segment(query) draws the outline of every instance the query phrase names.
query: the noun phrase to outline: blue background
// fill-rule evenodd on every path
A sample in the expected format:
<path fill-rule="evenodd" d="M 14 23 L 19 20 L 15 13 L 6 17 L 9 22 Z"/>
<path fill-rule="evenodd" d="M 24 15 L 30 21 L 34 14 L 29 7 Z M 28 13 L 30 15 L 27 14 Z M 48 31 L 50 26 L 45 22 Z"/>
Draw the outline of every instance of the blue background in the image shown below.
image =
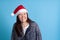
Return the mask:
<path fill-rule="evenodd" d="M 16 20 L 16 16 L 12 17 L 11 14 L 17 6 L 21 4 L 25 6 L 28 11 L 29 17 L 30 18 L 35 21 L 36 21 L 39 26 L 39 27 L 41 31 L 42 36 L 42 40 L 60 40 L 60 1 L 58 0 L 0 0 L 0 40 L 10 40 L 11 36 L 12 28 L 13 28 L 13 24 L 14 24 Z"/>

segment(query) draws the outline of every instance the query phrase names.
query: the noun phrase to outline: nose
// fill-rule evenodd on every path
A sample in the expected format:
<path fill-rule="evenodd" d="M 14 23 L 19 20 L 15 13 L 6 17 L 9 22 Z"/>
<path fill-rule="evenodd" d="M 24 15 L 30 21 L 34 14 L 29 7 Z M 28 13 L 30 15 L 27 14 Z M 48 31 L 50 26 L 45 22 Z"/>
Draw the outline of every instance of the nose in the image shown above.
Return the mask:
<path fill-rule="evenodd" d="M 25 15 L 22 15 L 22 19 L 24 16 Z"/>

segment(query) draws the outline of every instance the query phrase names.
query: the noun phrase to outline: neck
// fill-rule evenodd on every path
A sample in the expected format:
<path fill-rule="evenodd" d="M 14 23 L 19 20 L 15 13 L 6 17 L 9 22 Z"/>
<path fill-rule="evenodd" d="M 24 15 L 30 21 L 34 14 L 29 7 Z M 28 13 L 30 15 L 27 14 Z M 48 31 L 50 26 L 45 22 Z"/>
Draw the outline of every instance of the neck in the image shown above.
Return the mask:
<path fill-rule="evenodd" d="M 24 24 L 23 25 L 27 23 L 28 22 L 23 22 L 20 24 Z"/>
<path fill-rule="evenodd" d="M 22 27 L 26 27 L 28 24 L 28 22 L 24 22 L 20 24 L 22 24 Z"/>

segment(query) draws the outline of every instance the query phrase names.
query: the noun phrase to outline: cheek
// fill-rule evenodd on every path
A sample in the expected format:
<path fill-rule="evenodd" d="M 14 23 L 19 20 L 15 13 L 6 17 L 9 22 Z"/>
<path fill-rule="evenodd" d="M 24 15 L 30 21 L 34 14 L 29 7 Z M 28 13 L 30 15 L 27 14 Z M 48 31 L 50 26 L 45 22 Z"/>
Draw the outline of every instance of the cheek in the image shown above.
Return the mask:
<path fill-rule="evenodd" d="M 27 16 L 24 17 L 27 19 Z"/>
<path fill-rule="evenodd" d="M 23 19 L 22 18 L 22 16 L 19 16 L 19 20 Z"/>

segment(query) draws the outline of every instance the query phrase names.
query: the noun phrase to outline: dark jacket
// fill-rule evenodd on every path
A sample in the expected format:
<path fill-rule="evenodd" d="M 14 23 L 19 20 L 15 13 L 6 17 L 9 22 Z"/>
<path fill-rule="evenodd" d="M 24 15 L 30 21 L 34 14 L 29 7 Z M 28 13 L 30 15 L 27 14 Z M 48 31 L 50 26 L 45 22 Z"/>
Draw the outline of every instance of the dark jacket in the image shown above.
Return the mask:
<path fill-rule="evenodd" d="M 31 22 L 29 25 L 29 26 L 25 34 L 25 36 L 22 32 L 21 35 L 23 36 L 17 36 L 17 34 L 15 30 L 15 23 L 12 31 L 12 35 L 11 40 L 42 40 L 41 34 L 38 26 L 35 22 Z"/>

